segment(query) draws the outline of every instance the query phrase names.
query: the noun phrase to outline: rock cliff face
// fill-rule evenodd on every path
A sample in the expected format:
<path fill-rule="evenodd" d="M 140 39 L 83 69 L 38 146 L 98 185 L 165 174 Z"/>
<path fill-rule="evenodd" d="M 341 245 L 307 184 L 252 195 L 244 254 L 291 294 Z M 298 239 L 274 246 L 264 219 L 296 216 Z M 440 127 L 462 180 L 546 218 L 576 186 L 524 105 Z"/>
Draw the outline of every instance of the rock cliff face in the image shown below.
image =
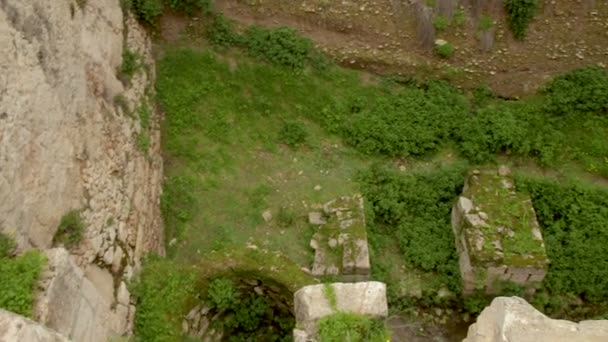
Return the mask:
<path fill-rule="evenodd" d="M 68 254 L 53 259 L 47 272 L 47 284 L 59 284 L 63 275 L 77 279 L 71 292 L 62 295 L 79 297 L 84 288 L 84 278 L 96 285 L 90 290 L 114 301 L 120 292 L 122 280 L 130 277 L 140 258 L 147 251 L 162 252 L 162 234 L 159 203 L 162 175 L 158 121 L 151 101 L 154 70 L 150 40 L 134 19 L 124 14 L 119 0 L 98 0 L 94 1 L 0 0 L 0 158 L 0 232 L 14 237 L 20 249 L 35 248 L 50 249 L 62 216 L 71 210 L 81 210 L 85 228 L 83 240 Z M 61 303 L 45 297 L 53 294 L 41 293 L 36 315 L 44 322 L 46 317 L 56 317 L 44 323 L 73 339 L 75 319 L 83 314 L 75 301 L 67 301 L 64 305 L 75 305 L 67 309 L 39 303 Z M 136 70 L 131 80 L 119 79 L 118 74 L 125 48 L 136 53 Z M 151 118 L 144 123 L 137 114 L 142 105 L 151 108 Z M 127 323 L 129 302 L 128 294 L 120 315 Z M 100 310 L 93 309 L 90 318 L 98 323 Z M 67 266 L 74 271 L 59 273 L 52 269 Z M 122 333 L 128 329 L 128 325 L 107 330 Z M 72 316 L 56 314 L 64 310 L 73 310 Z M 96 340 L 106 340 L 103 333 Z M 108 295 L 99 289 L 109 289 Z"/>
<path fill-rule="evenodd" d="M 498 297 L 493 300 L 490 306 L 485 308 L 478 318 L 476 323 L 469 327 L 468 335 L 463 342 L 506 342 L 510 341 L 525 342 L 565 342 L 576 341 L 593 342 L 608 341 L 608 321 L 604 320 L 592 321 L 583 321 L 578 323 L 562 320 L 551 319 L 539 312 L 523 299 L 516 297 Z"/>
<path fill-rule="evenodd" d="M 37 323 L 28 319 L 10 312 L 0 309 L 0 342 L 26 341 L 31 342 L 70 342 L 65 337 L 52 331 Z"/>

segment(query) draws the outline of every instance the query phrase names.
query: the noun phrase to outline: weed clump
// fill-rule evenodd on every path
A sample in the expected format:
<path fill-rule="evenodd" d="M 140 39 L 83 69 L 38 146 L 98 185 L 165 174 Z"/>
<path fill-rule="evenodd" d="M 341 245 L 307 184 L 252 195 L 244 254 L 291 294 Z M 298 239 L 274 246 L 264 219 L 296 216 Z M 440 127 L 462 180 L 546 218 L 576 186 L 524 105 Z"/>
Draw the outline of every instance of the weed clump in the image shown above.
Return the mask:
<path fill-rule="evenodd" d="M 351 313 L 345 313 L 342 312 L 323 317 L 318 324 L 319 329 L 318 333 L 320 341 L 329 342 L 356 341 L 384 342 L 390 339 L 390 335 L 382 321 L 369 318 L 364 316 Z"/>
<path fill-rule="evenodd" d="M 439 57 L 446 59 L 447 59 L 453 56 L 454 52 L 454 47 L 451 43 L 447 42 L 446 43 L 438 45 L 435 47 L 435 51 Z"/>
<path fill-rule="evenodd" d="M 72 210 L 63 216 L 53 239 L 53 244 L 63 244 L 69 248 L 74 246 L 78 244 L 82 239 L 85 228 L 84 224 L 80 215 L 80 210 Z"/>
<path fill-rule="evenodd" d="M 289 121 L 285 122 L 282 128 L 279 133 L 279 141 L 293 148 L 303 145 L 306 141 L 308 136 L 308 132 L 302 124 L 296 121 Z"/>
<path fill-rule="evenodd" d="M 38 250 L 31 250 L 22 255 L 13 257 L 12 254 L 16 245 L 12 238 L 0 233 L 0 308 L 28 317 L 32 317 L 35 291 L 38 279 L 46 262 L 45 258 Z"/>

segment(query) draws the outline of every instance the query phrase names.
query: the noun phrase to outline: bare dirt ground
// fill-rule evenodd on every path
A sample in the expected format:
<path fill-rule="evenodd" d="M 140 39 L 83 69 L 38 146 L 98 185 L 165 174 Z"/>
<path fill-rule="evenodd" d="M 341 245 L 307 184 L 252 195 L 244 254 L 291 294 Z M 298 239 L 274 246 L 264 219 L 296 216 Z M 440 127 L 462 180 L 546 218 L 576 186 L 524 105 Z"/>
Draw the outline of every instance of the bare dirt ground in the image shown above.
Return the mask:
<path fill-rule="evenodd" d="M 454 21 L 445 31 L 435 33 L 434 38 L 446 40 L 455 46 L 456 51 L 454 56 L 448 60 L 442 60 L 433 54 L 432 49 L 422 47 L 417 34 L 418 0 L 361 0 L 357 1 L 307 0 L 217 0 L 216 7 L 220 12 L 242 24 L 256 24 L 266 26 L 291 26 L 312 39 L 319 47 L 344 65 L 385 74 L 399 74 L 416 78 L 439 77 L 448 79 L 458 85 L 469 88 L 487 84 L 500 95 L 510 97 L 531 93 L 553 76 L 583 65 L 595 64 L 605 67 L 608 63 L 608 2 L 588 0 L 544 0 L 524 41 L 515 41 L 508 28 L 503 10 L 497 0 L 463 0 L 460 8 L 464 14 L 464 22 L 459 25 Z M 481 33 L 478 22 L 483 15 L 495 21 L 490 31 L 494 42 L 489 52 L 480 51 Z M 475 3 L 487 3 L 481 7 Z"/>

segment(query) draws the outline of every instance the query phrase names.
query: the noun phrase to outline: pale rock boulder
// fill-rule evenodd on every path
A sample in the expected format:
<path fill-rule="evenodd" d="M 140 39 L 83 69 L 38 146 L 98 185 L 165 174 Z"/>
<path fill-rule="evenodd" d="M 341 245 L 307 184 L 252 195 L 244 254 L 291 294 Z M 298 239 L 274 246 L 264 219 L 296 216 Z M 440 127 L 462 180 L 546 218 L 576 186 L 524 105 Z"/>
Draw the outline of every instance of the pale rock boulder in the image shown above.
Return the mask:
<path fill-rule="evenodd" d="M 47 269 L 41 277 L 40 285 L 42 289 L 36 301 L 35 313 L 37 321 L 76 341 L 107 341 L 110 337 L 122 335 L 128 333 L 132 324 L 129 320 L 129 306 L 130 296 L 124 283 L 121 283 L 117 290 L 114 289 L 114 279 L 108 270 L 91 265 L 83 272 L 75 263 L 72 256 L 62 247 L 45 251 L 48 261 Z"/>
<path fill-rule="evenodd" d="M 17 341 L 32 342 L 71 342 L 67 338 L 43 326 L 36 322 L 11 312 L 0 309 L 0 342 L 13 342 Z"/>
<path fill-rule="evenodd" d="M 584 321 L 578 323 L 562 320 L 557 320 L 549 318 L 537 310 L 520 297 L 497 297 L 492 302 L 490 306 L 486 307 L 478 318 L 476 323 L 469 327 L 468 335 L 463 342 L 576 342 L 603 342 L 608 341 L 608 320 Z"/>

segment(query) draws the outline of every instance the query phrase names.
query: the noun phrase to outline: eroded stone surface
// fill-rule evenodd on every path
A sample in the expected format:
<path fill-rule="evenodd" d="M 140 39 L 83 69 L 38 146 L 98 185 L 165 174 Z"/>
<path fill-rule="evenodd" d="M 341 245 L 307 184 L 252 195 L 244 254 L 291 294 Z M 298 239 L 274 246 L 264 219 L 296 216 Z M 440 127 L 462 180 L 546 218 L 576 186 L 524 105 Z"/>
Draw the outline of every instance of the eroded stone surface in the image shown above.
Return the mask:
<path fill-rule="evenodd" d="M 463 342 L 570 342 L 574 341 L 589 342 L 599 342 L 608 341 L 608 320 L 584 321 L 578 323 L 562 320 L 557 320 L 546 317 L 523 299 L 516 297 L 498 297 L 493 300 L 490 306 L 486 307 L 478 318 L 476 323 L 469 327 L 468 335 Z"/>
<path fill-rule="evenodd" d="M 0 342 L 14 342 L 18 341 L 29 342 L 70 342 L 66 337 L 58 333 L 47 328 L 36 322 L 11 312 L 0 309 Z"/>
<path fill-rule="evenodd" d="M 499 292 L 500 282 L 509 281 L 533 289 L 541 283 L 546 273 L 548 261 L 539 225 L 529 196 L 515 191 L 510 171 L 505 165 L 497 169 L 491 167 L 474 170 L 468 177 L 462 194 L 456 202 L 452 210 L 452 224 L 458 252 L 464 292 L 471 293 L 477 289 L 492 293 Z"/>

